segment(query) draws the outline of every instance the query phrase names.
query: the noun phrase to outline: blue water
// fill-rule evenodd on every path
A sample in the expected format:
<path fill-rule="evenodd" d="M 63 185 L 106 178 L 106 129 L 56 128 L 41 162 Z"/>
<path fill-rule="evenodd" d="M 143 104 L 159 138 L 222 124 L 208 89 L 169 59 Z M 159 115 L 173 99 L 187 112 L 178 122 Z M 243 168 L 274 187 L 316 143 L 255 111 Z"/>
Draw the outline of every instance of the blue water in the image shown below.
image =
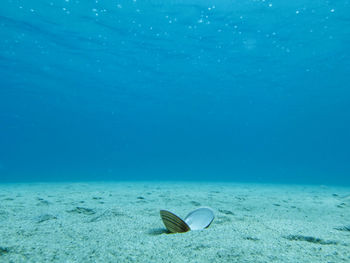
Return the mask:
<path fill-rule="evenodd" d="M 331 184 L 350 184 L 350 1 L 300 0 L 291 1 L 235 0 L 210 1 L 206 0 L 79 0 L 1 0 L 0 16 L 0 182 L 17 181 L 108 180 L 203 180 Z"/>

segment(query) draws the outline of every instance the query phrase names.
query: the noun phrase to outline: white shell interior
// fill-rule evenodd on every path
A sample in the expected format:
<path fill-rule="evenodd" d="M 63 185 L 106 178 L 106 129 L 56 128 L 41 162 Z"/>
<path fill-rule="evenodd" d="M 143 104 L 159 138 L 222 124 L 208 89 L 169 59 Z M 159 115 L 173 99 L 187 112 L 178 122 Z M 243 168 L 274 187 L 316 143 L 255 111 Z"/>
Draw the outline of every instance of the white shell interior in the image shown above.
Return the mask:
<path fill-rule="evenodd" d="M 189 213 L 186 217 L 184 221 L 187 223 L 191 230 L 200 230 L 205 228 L 209 226 L 213 220 L 214 218 L 214 212 L 209 208 L 202 207 L 204 208 L 199 208 Z"/>

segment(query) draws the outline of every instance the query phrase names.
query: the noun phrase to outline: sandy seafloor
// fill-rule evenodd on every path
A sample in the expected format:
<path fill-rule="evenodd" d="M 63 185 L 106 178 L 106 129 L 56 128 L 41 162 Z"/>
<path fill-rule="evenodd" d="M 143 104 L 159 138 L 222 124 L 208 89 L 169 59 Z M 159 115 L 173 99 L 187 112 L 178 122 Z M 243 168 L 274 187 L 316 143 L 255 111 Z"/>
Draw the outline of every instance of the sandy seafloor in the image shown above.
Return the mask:
<path fill-rule="evenodd" d="M 243 262 L 350 262 L 350 187 L 293 185 L 273 185 L 218 183 L 113 182 L 99 183 L 56 183 L 4 184 L 0 185 L 0 262 Z M 166 234 L 159 213 L 159 209 L 167 209 L 182 217 L 192 210 L 202 206 L 210 206 L 215 212 L 216 217 L 208 229 L 178 234 Z"/>

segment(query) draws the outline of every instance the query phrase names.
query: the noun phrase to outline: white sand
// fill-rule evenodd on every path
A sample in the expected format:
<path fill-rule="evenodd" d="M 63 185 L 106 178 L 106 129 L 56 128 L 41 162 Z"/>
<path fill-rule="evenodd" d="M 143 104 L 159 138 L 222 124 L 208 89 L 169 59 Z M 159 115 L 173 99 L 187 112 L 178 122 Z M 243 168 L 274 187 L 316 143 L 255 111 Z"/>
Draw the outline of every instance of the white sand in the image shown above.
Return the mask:
<path fill-rule="evenodd" d="M 242 184 L 194 183 L 159 183 L 155 182 L 137 183 L 107 183 L 18 184 L 0 185 L 0 262 L 191 262 L 350 262 L 350 230 L 336 230 L 350 225 L 350 188 L 315 186 L 264 185 Z M 192 231 L 181 234 L 165 234 L 163 225 L 159 215 L 159 209 L 169 209 L 184 218 L 188 212 L 200 206 L 208 206 L 214 209 L 216 217 L 209 229 L 201 231 Z"/>

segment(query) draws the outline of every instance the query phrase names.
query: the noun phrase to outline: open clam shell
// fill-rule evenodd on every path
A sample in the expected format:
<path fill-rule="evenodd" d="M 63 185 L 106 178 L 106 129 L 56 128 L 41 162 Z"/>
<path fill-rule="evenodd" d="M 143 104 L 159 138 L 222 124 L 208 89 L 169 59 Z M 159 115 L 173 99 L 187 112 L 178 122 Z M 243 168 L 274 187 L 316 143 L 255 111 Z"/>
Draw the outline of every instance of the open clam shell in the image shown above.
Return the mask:
<path fill-rule="evenodd" d="M 168 231 L 172 233 L 181 233 L 186 232 L 190 230 L 201 230 L 208 227 L 214 219 L 214 214 L 213 210 L 209 208 L 203 207 L 204 208 L 199 208 L 191 212 L 186 216 L 185 220 L 183 220 L 179 217 L 171 212 L 164 210 L 160 210 L 160 214 L 164 224 Z"/>

